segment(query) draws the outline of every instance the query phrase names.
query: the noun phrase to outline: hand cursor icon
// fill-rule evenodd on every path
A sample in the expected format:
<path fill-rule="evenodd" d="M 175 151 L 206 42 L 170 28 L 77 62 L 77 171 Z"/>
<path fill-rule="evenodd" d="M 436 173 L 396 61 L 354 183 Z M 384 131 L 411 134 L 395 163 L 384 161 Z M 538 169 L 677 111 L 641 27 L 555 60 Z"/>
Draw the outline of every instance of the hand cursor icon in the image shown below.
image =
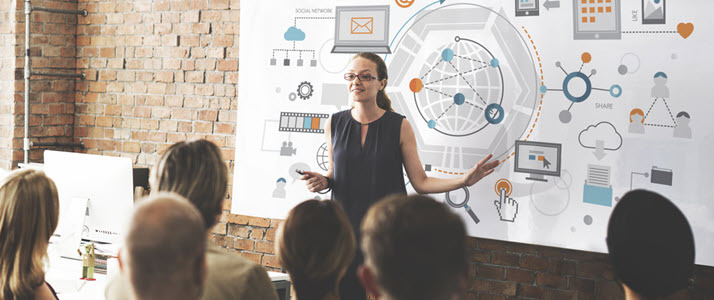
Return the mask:
<path fill-rule="evenodd" d="M 506 196 L 506 191 L 504 188 L 500 188 L 500 199 L 493 202 L 496 207 L 501 221 L 514 222 L 518 211 L 518 203 L 512 198 Z"/>

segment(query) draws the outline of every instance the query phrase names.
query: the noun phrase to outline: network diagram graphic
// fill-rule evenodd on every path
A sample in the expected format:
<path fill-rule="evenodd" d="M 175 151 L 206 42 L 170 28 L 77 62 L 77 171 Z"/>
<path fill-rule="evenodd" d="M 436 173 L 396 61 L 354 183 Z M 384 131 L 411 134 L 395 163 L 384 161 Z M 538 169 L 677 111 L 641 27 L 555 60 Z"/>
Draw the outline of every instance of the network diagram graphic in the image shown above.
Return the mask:
<path fill-rule="evenodd" d="M 409 88 L 414 94 L 415 104 L 422 119 L 426 122 L 428 127 L 446 135 L 455 136 L 466 136 L 479 132 L 489 124 L 499 124 L 504 119 L 504 111 L 502 106 L 504 90 L 503 85 L 503 75 L 499 67 L 499 62 L 488 49 L 476 41 L 456 36 L 453 42 L 441 51 L 437 61 L 422 75 L 410 81 Z"/>
<path fill-rule="evenodd" d="M 498 159 L 505 159 L 513 150 L 515 140 L 525 135 L 539 103 L 538 88 L 540 84 L 530 47 L 513 24 L 500 12 L 478 4 L 464 3 L 435 2 L 429 5 L 431 10 L 422 10 L 407 21 L 395 36 L 390 46 L 394 54 L 385 57 L 391 75 L 389 84 L 396 88 L 388 91 L 395 109 L 414 122 L 419 155 L 423 163 L 434 166 L 434 170 L 459 174 L 470 168 L 487 154 L 492 153 Z M 454 14 L 470 17 L 454 18 Z"/>
<path fill-rule="evenodd" d="M 589 99 L 593 91 L 602 91 L 609 92 L 610 96 L 614 98 L 620 97 L 623 91 L 620 85 L 614 84 L 608 88 L 594 87 L 591 78 L 597 74 L 596 69 L 591 69 L 588 75 L 582 71 L 586 64 L 591 62 L 592 56 L 589 52 L 584 52 L 581 56 L 581 63 L 578 70 L 569 72 L 565 70 L 562 63 L 558 60 L 555 64 L 565 75 L 563 80 L 561 89 L 557 89 L 549 88 L 545 85 L 540 86 L 540 90 L 543 94 L 549 91 L 559 91 L 563 93 L 565 97 L 570 103 L 567 109 L 563 110 L 559 113 L 559 118 L 562 123 L 569 123 L 572 119 L 572 115 L 571 110 L 574 104 L 583 102 Z"/>
<path fill-rule="evenodd" d="M 628 132 L 632 134 L 645 134 L 646 126 L 654 129 L 661 128 L 671 128 L 673 137 L 678 138 L 691 139 L 692 135 L 692 129 L 690 125 L 691 119 L 691 115 L 685 111 L 681 111 L 677 113 L 673 113 L 668 102 L 670 98 L 670 90 L 667 85 L 668 77 L 666 73 L 661 71 L 654 74 L 653 79 L 654 84 L 651 90 L 650 95 L 653 99 L 646 112 L 639 108 L 635 108 L 630 111 Z M 659 117 L 654 117 L 655 113 Z"/>

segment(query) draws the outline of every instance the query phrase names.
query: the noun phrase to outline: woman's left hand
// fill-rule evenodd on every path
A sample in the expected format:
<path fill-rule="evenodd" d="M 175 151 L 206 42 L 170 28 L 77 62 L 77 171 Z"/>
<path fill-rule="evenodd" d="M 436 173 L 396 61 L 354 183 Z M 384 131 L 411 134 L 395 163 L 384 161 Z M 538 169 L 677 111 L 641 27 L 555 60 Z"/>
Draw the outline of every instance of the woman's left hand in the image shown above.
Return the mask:
<path fill-rule="evenodd" d="M 466 173 L 463 177 L 463 182 L 464 186 L 471 186 L 485 177 L 489 175 L 494 172 L 495 168 L 499 165 L 499 161 L 497 160 L 487 163 L 488 160 L 492 158 L 492 154 L 489 154 Z"/>

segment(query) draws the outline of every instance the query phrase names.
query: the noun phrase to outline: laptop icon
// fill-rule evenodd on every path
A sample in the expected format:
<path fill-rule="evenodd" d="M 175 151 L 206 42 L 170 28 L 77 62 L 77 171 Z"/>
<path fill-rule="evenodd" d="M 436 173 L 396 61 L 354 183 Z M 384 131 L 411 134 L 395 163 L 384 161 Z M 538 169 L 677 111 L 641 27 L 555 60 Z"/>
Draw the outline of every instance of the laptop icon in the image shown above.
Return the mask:
<path fill-rule="evenodd" d="M 388 45 L 389 33 L 389 5 L 382 5 L 378 6 L 336 6 L 334 47 L 330 53 L 358 53 L 362 52 L 385 53 L 391 53 Z"/>

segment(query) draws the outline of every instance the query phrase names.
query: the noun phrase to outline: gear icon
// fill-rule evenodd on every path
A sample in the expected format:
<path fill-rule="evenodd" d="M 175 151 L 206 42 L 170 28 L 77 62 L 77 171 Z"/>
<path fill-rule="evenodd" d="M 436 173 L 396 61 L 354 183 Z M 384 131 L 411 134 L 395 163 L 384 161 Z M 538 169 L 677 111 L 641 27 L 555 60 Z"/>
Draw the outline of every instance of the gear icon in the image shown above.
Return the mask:
<path fill-rule="evenodd" d="M 292 101 L 296 100 L 297 96 L 296 93 L 290 93 L 288 96 L 289 100 Z"/>
<path fill-rule="evenodd" d="M 310 82 L 304 81 L 298 85 L 297 91 L 298 95 L 301 99 L 306 100 L 310 98 L 312 96 L 313 92 L 313 87 Z"/>

